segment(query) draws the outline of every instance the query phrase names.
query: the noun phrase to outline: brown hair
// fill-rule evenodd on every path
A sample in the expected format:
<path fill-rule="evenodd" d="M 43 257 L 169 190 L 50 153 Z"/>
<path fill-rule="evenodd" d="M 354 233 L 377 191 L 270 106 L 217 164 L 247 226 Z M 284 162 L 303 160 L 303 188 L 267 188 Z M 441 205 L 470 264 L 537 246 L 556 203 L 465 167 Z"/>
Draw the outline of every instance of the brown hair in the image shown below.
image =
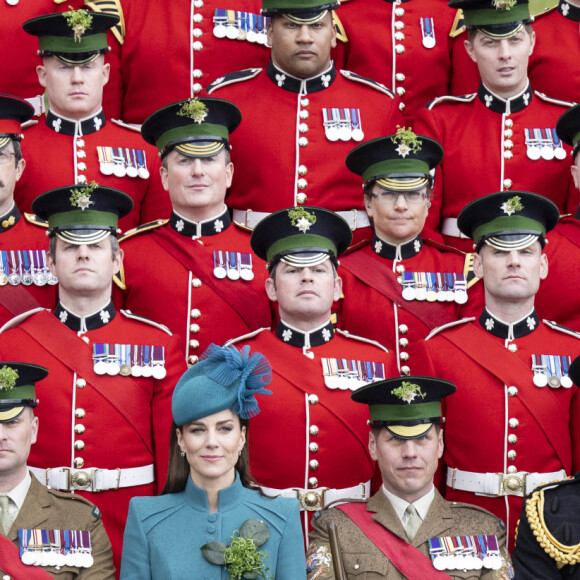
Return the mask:
<path fill-rule="evenodd" d="M 166 482 L 161 494 L 178 493 L 184 490 L 188 479 L 190 475 L 190 467 L 186 457 L 181 455 L 181 450 L 178 444 L 176 429 L 183 431 L 184 426 L 179 426 L 172 422 L 168 471 Z M 249 421 L 236 415 L 240 423 L 240 427 L 246 429 L 246 443 L 242 449 L 241 453 L 235 466 L 243 486 L 248 488 L 259 489 L 257 484 L 250 471 L 249 461 L 248 440 L 248 435 Z"/>

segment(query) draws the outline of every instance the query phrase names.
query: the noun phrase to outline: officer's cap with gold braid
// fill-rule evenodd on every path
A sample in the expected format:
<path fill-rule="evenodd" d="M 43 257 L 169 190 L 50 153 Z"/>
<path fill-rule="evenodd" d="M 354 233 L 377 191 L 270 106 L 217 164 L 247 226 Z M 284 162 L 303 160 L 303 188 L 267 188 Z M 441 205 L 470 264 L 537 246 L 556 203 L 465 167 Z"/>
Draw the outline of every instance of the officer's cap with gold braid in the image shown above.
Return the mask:
<path fill-rule="evenodd" d="M 31 119 L 34 114 L 34 109 L 27 101 L 11 95 L 4 94 L 0 94 L 0 150 L 4 149 L 11 140 L 19 141 L 23 138 L 21 124 Z"/>
<path fill-rule="evenodd" d="M 21 414 L 25 406 L 34 407 L 38 404 L 35 392 L 35 383 L 45 378 L 48 374 L 48 370 L 44 367 L 37 365 L 19 362 L 0 362 L 0 422 L 7 422 L 13 420 Z"/>
<path fill-rule="evenodd" d="M 85 9 L 81 9 L 60 13 L 47 14 L 28 20 L 23 24 L 23 28 L 26 32 L 39 38 L 39 56 L 43 57 L 54 56 L 64 63 L 71 65 L 78 65 L 90 62 L 101 54 L 106 54 L 109 50 L 107 39 L 107 30 L 119 23 L 119 17 L 111 14 L 96 13 Z"/>
<path fill-rule="evenodd" d="M 161 159 L 174 149 L 185 156 L 194 157 L 210 157 L 216 155 L 225 147 L 229 148 L 229 136 L 240 124 L 242 117 L 240 110 L 232 103 L 226 100 L 213 98 L 196 98 L 175 102 L 158 110 L 146 119 L 141 128 L 142 137 L 149 143 L 158 147 Z"/>
<path fill-rule="evenodd" d="M 329 10 L 335 10 L 340 6 L 340 1 L 332 1 L 324 2 L 320 0 L 262 0 L 262 14 L 269 17 L 283 15 L 290 20 L 298 24 L 308 25 L 317 22 L 323 18 Z"/>
<path fill-rule="evenodd" d="M 318 265 L 330 258 L 336 265 L 337 259 L 348 247 L 353 237 L 348 224 L 343 218 L 331 211 L 316 207 L 301 206 L 281 210 L 271 214 L 260 221 L 253 230 L 251 238 L 251 247 L 256 254 L 268 263 L 270 272 L 279 261 L 298 267 L 310 267 Z"/>
<path fill-rule="evenodd" d="M 559 211 L 556 205 L 548 199 L 540 195 L 522 191 L 505 191 L 490 194 L 477 199 L 466 206 L 459 214 L 457 224 L 460 231 L 465 235 L 475 241 L 476 251 L 480 250 L 484 243 L 497 249 L 505 251 L 524 249 L 539 240 L 543 248 L 546 242 L 545 234 L 554 228 L 559 220 Z"/>
<path fill-rule="evenodd" d="M 437 378 L 421 376 L 404 376 L 371 383 L 360 388 L 351 393 L 351 399 L 356 402 L 369 405 L 370 418 L 369 425 L 373 428 L 380 428 L 384 427 L 395 436 L 404 439 L 410 439 L 422 437 L 427 434 L 434 424 L 443 423 L 441 402 L 442 398 L 456 392 L 456 386 L 451 382 Z"/>
<path fill-rule="evenodd" d="M 558 120 L 556 126 L 556 131 L 559 138 L 565 143 L 573 147 L 573 155 L 575 157 L 580 149 L 580 103 L 572 107 L 562 114 Z"/>
<path fill-rule="evenodd" d="M 35 214 L 48 222 L 50 236 L 56 235 L 64 241 L 76 245 L 97 243 L 112 234 L 117 235 L 118 219 L 125 216 L 131 211 L 134 202 L 128 195 L 114 188 L 101 186 L 94 182 L 89 185 L 71 185 L 53 189 L 42 194 L 33 201 L 32 208 Z"/>
<path fill-rule="evenodd" d="M 347 155 L 346 162 L 347 168 L 354 173 L 361 176 L 364 184 L 374 181 L 384 189 L 399 191 L 412 191 L 420 189 L 432 183 L 431 171 L 440 163 L 443 157 L 443 149 L 437 141 L 412 132 L 411 128 L 403 128 L 398 129 L 396 134 L 371 140 L 357 146 Z"/>
<path fill-rule="evenodd" d="M 465 23 L 468 29 L 477 29 L 482 31 L 487 37 L 500 39 L 513 37 L 522 29 L 523 25 L 531 22 L 528 0 L 451 0 L 447 3 L 451 8 L 462 9 Z"/>

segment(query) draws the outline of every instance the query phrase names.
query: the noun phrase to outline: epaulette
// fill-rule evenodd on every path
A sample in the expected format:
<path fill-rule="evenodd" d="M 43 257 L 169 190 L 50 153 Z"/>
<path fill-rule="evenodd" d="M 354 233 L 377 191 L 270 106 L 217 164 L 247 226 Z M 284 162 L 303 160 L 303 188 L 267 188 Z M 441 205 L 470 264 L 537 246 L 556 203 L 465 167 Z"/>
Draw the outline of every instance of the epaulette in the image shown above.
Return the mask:
<path fill-rule="evenodd" d="M 263 327 L 259 329 L 240 336 L 229 340 L 223 346 L 228 346 L 232 345 L 249 338 L 253 338 L 262 332 L 272 330 L 268 327 Z"/>
<path fill-rule="evenodd" d="M 544 101 L 550 103 L 563 106 L 564 107 L 569 108 L 575 104 L 575 103 L 568 101 L 553 98 L 548 96 L 544 93 L 538 91 L 534 91 L 534 94 L 539 98 Z"/>
<path fill-rule="evenodd" d="M 465 23 L 462 9 L 458 9 L 456 13 L 455 18 L 450 31 L 449 37 L 454 38 L 458 36 L 466 30 L 466 26 Z"/>
<path fill-rule="evenodd" d="M 369 344 L 377 347 L 388 353 L 390 351 L 380 343 L 371 339 L 366 338 L 361 336 L 352 334 L 345 330 L 335 329 L 335 332 L 342 336 L 346 338 L 355 340 Z"/>
<path fill-rule="evenodd" d="M 474 262 L 474 253 L 469 253 L 465 255 L 464 270 L 464 274 L 466 281 L 466 288 L 468 289 L 474 286 L 480 279 L 475 275 L 473 266 Z"/>
<path fill-rule="evenodd" d="M 475 99 L 477 95 L 476 93 L 466 95 L 458 96 L 446 95 L 438 97 L 429 102 L 425 107 L 430 110 L 435 106 L 444 103 L 466 103 L 471 102 Z"/>
<path fill-rule="evenodd" d="M 118 119 L 109 119 L 110 121 L 116 125 L 132 131 L 140 133 L 141 129 L 141 125 L 137 124 L 130 124 Z"/>
<path fill-rule="evenodd" d="M 209 95 L 215 90 L 232 84 L 252 79 L 262 72 L 263 68 L 249 68 L 242 70 L 226 74 L 216 79 L 206 87 L 206 91 Z"/>
<path fill-rule="evenodd" d="M 336 40 L 345 43 L 349 42 L 346 32 L 342 23 L 338 15 L 337 16 L 337 11 L 332 11 L 332 19 L 336 34 Z M 343 0 L 342 4 L 343 2 L 349 0 Z"/>
<path fill-rule="evenodd" d="M 48 222 L 31 213 L 23 212 L 23 214 L 26 220 L 27 221 L 32 224 L 41 227 L 48 229 Z"/>
<path fill-rule="evenodd" d="M 118 238 L 119 242 L 122 242 L 129 238 L 134 237 L 134 236 L 157 228 L 168 223 L 169 219 L 160 219 L 153 221 L 149 222 L 140 225 L 125 232 Z"/>
<path fill-rule="evenodd" d="M 85 5 L 87 6 L 96 12 L 113 15 L 119 17 L 119 21 L 111 30 L 113 34 L 121 46 L 124 44 L 124 39 L 126 31 L 124 16 L 120 0 L 95 0 L 89 1 L 85 0 Z"/>
<path fill-rule="evenodd" d="M 351 71 L 345 70 L 339 70 L 340 74 L 346 78 L 355 82 L 361 83 L 390 96 L 392 98 L 394 98 L 394 93 L 381 83 L 357 74 Z"/>
<path fill-rule="evenodd" d="M 40 307 L 38 307 L 22 313 L 14 317 L 5 323 L 0 329 L 0 334 L 5 331 L 18 325 L 29 317 L 36 313 L 47 309 Z"/>
<path fill-rule="evenodd" d="M 535 22 L 539 18 L 543 16 L 552 12 L 557 9 L 558 5 L 557 3 L 551 6 L 542 6 L 543 3 L 533 3 L 533 5 L 530 5 L 530 14 L 532 18 L 532 22 Z M 538 11 L 533 9 L 537 7 Z"/>
<path fill-rule="evenodd" d="M 428 340 L 440 332 L 460 325 L 466 323 L 474 321 L 476 317 L 467 317 L 462 319 L 445 324 L 434 329 L 428 334 L 424 341 Z"/>
<path fill-rule="evenodd" d="M 580 339 L 580 333 L 571 329 L 561 325 L 553 321 L 549 321 L 544 319 L 542 321 L 549 327 L 555 330 L 574 337 Z"/>
<path fill-rule="evenodd" d="M 502 520 L 493 513 L 486 509 L 474 504 L 465 503 L 461 502 L 449 501 L 447 502 L 452 509 L 466 509 L 479 512 L 491 517 L 496 521 L 499 521 L 501 527 L 505 530 L 505 525 Z"/>
<path fill-rule="evenodd" d="M 162 324 L 153 321 L 147 318 L 134 314 L 129 310 L 125 310 L 121 309 L 120 312 L 127 318 L 148 324 L 157 328 L 165 332 L 172 337 L 173 333 L 169 329 L 169 328 Z"/>
<path fill-rule="evenodd" d="M 37 119 L 31 119 L 21 124 L 21 129 L 24 130 L 28 129 L 40 123 Z M 39 116 L 43 113 L 40 110 L 37 114 L 35 108 L 35 116 Z"/>
<path fill-rule="evenodd" d="M 73 494 L 69 492 L 56 490 L 47 486 L 46 490 L 49 494 L 54 496 L 59 499 L 71 501 L 79 502 L 86 505 L 91 511 L 91 515 L 97 520 L 101 518 L 101 513 L 98 507 L 94 505 L 91 501 L 77 494 Z"/>
<path fill-rule="evenodd" d="M 458 249 L 427 237 L 423 237 L 421 234 L 421 238 L 424 244 L 425 245 L 436 248 L 443 251 L 453 253 L 458 255 L 465 256 L 466 253 Z"/>
<path fill-rule="evenodd" d="M 346 250 L 341 256 L 346 256 L 354 252 L 363 248 L 371 243 L 371 241 L 367 239 L 368 240 L 362 240 L 353 244 L 349 246 Z M 338 264 L 340 265 L 340 260 L 338 260 Z"/>

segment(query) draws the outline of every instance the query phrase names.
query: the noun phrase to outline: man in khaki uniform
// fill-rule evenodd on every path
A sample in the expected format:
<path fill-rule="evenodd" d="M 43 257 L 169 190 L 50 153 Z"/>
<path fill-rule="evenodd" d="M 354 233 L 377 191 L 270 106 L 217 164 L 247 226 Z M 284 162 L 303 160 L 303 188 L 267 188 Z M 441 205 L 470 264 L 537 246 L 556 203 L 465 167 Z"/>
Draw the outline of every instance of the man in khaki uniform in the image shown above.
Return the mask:
<path fill-rule="evenodd" d="M 419 578 L 463 578 L 508 579 L 513 577 L 510 558 L 505 547 L 505 527 L 493 514 L 475 506 L 445 501 L 435 489 L 433 480 L 443 449 L 441 399 L 456 390 L 454 383 L 430 377 L 399 377 L 366 385 L 353 392 L 351 399 L 370 406 L 369 452 L 379 465 L 383 481 L 382 488 L 366 503 L 343 504 L 316 514 L 307 559 L 308 580 L 356 580 L 364 573 L 365 580 Z"/>
<path fill-rule="evenodd" d="M 91 502 L 79 496 L 48 489 L 32 476 L 26 466 L 31 446 L 36 440 L 39 424 L 33 410 L 37 403 L 34 384 L 48 375 L 47 368 L 32 364 L 9 362 L 0 362 L 0 533 L 20 549 L 21 562 L 31 570 L 26 578 L 36 578 L 40 567 L 59 580 L 109 580 L 114 578 L 111 546 L 100 518 L 100 512 Z M 11 570 L 18 570 L 11 564 Z M 19 575 L 14 578 L 25 578 Z"/>

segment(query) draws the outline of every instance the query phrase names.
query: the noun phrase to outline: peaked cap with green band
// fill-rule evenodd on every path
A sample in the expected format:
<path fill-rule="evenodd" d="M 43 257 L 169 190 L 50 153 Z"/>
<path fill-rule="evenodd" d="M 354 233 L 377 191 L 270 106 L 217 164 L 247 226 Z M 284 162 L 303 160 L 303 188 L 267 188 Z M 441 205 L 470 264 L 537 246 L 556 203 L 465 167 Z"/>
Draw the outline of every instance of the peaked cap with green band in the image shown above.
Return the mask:
<path fill-rule="evenodd" d="M 76 245 L 97 243 L 111 234 L 116 235 L 119 218 L 126 216 L 131 210 L 133 206 L 133 201 L 128 195 L 116 189 L 99 185 L 94 183 L 89 185 L 71 185 L 53 189 L 44 193 L 35 199 L 32 204 L 33 212 L 41 218 L 48 221 L 49 229 L 49 235 L 56 235 L 65 241 Z"/>
<path fill-rule="evenodd" d="M 11 140 L 15 140 L 20 141 L 22 137 L 22 131 L 21 124 L 31 119 L 34 114 L 34 108 L 25 100 L 15 96 L 4 94 L 0 94 L 0 150 L 4 149 Z"/>
<path fill-rule="evenodd" d="M 465 23 L 468 28 L 479 29 L 485 34 L 493 38 L 508 38 L 516 34 L 521 29 L 522 25 L 531 22 L 528 0 L 451 0 L 447 3 L 451 8 L 462 9 Z"/>
<path fill-rule="evenodd" d="M 45 15 L 28 20 L 23 24 L 23 28 L 26 32 L 39 38 L 39 56 L 55 56 L 68 64 L 82 64 L 90 61 L 100 54 L 108 52 L 107 30 L 119 23 L 119 16 L 94 12 L 84 9 Z"/>
<path fill-rule="evenodd" d="M 262 15 L 272 17 L 272 16 L 283 15 L 292 21 L 297 23 L 306 25 L 315 23 L 323 17 L 328 10 L 334 10 L 338 8 L 340 4 L 339 0 L 323 2 L 320 0 L 262 0 L 262 7 L 261 11 Z"/>
<path fill-rule="evenodd" d="M 387 189 L 402 190 L 412 190 L 420 189 L 431 182 L 431 171 L 440 163 L 443 157 L 443 149 L 437 141 L 421 135 L 414 134 L 411 129 L 400 128 L 397 134 L 371 140 L 357 146 L 347 155 L 346 162 L 347 168 L 354 173 L 361 176 L 364 184 L 374 180 L 381 186 Z"/>
<path fill-rule="evenodd" d="M 565 143 L 573 147 L 573 155 L 576 156 L 580 147 L 580 104 L 578 104 L 573 106 L 560 116 L 556 124 L 556 132 L 558 137 Z"/>
<path fill-rule="evenodd" d="M 330 257 L 336 264 L 336 258 L 346 251 L 353 237 L 348 224 L 343 218 L 331 211 L 316 207 L 301 206 L 278 211 L 269 215 L 260 221 L 253 230 L 251 238 L 251 246 L 256 255 L 268 262 L 269 270 L 281 260 L 298 267 L 314 266 L 321 263 Z"/>
<path fill-rule="evenodd" d="M 550 200 L 538 194 L 521 191 L 505 191 L 490 194 L 477 199 L 466 206 L 459 214 L 457 224 L 461 232 L 468 237 L 474 239 L 478 251 L 483 243 L 504 251 L 523 249 L 538 240 L 544 245 L 545 241 L 545 234 L 554 228 L 559 220 L 559 211 L 556 205 Z"/>
<path fill-rule="evenodd" d="M 0 362 L 0 422 L 7 422 L 13 420 L 21 414 L 25 406 L 35 407 L 38 403 L 35 391 L 35 383 L 45 378 L 48 374 L 48 370 L 44 367 L 37 365 L 19 362 Z"/>
<path fill-rule="evenodd" d="M 147 118 L 140 129 L 144 140 L 157 147 L 162 158 L 174 148 L 184 155 L 192 157 L 208 157 L 216 155 L 225 147 L 229 147 L 229 134 L 233 132 L 241 122 L 242 116 L 237 106 L 227 100 L 212 98 L 195 98 L 176 102 L 160 109 Z"/>
<path fill-rule="evenodd" d="M 442 411 L 441 402 L 442 398 L 455 392 L 456 386 L 451 382 L 433 377 L 417 376 L 403 376 L 376 382 L 368 384 L 354 391 L 351 395 L 352 401 L 369 405 L 370 419 L 370 426 L 375 427 L 384 427 L 394 435 L 401 438 L 410 439 L 424 436 L 434 425 L 442 422 Z"/>

